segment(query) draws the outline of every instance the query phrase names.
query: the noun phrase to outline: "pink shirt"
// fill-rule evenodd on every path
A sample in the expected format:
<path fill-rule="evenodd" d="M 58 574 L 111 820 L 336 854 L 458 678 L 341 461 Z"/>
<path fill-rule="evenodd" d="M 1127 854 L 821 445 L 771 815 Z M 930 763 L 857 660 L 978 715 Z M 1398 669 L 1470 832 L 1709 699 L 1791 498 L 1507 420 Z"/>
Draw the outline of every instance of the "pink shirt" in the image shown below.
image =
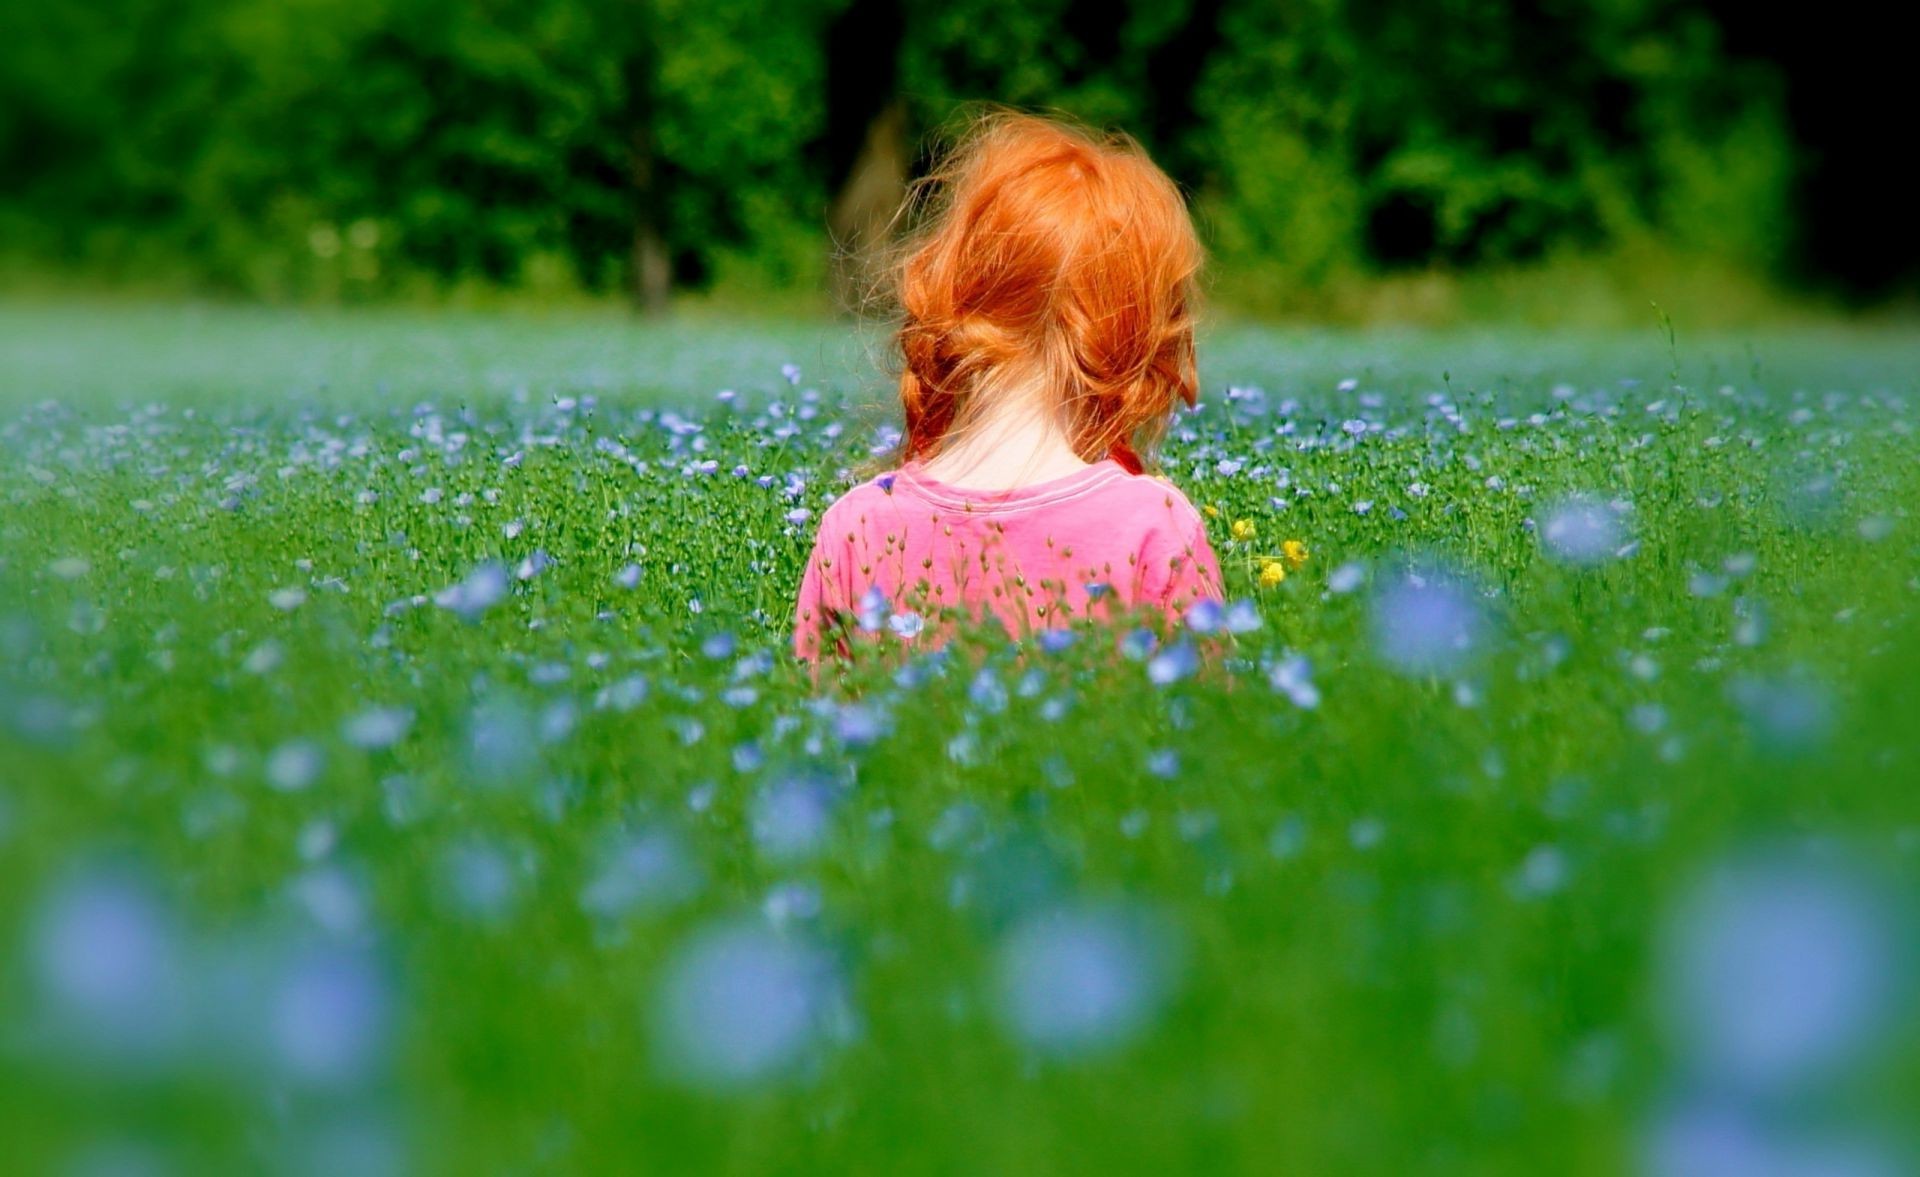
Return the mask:
<path fill-rule="evenodd" d="M 1223 599 L 1221 574 L 1201 517 L 1180 490 L 1161 478 L 1131 474 L 1110 458 L 1060 478 L 1000 492 L 957 487 L 926 477 L 918 460 L 852 489 L 825 511 L 804 572 L 796 609 L 795 653 L 806 661 L 847 647 L 836 626 L 886 642 L 938 643 L 943 637 L 938 618 L 943 609 L 957 606 L 976 618 L 989 611 L 1016 637 L 1092 617 L 1108 621 L 1137 606 L 1176 621 L 1197 599 Z"/>

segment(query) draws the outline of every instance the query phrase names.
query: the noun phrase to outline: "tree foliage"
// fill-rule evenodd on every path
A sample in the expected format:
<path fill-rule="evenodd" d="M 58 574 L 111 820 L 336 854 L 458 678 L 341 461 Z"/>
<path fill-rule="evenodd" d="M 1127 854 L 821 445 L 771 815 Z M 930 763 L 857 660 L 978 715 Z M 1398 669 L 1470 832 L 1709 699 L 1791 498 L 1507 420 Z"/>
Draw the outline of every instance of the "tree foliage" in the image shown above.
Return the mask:
<path fill-rule="evenodd" d="M 1219 266 L 1299 289 L 1398 267 L 1470 267 L 1610 248 L 1642 237 L 1754 268 L 1779 263 L 1796 160 L 1773 74 L 1728 56 L 1706 14 L 1668 0 L 1435 0 L 1420 4 L 1365 0 L 892 0 L 883 39 L 828 37 L 847 0 L 98 0 L 86 5 L 10 9 L 0 19 L 0 162 L 9 172 L 0 219 L 14 250 L 111 271 L 167 274 L 268 297 L 358 297 L 465 283 L 614 290 L 633 283 L 639 241 L 656 240 L 676 284 L 818 285 L 825 268 L 824 212 L 846 168 L 830 144 L 859 138 L 831 121 L 873 118 L 875 110 L 829 108 L 830 74 L 885 69 L 916 136 L 944 127 L 975 98 L 1061 111 L 1135 132 L 1191 193 Z"/>

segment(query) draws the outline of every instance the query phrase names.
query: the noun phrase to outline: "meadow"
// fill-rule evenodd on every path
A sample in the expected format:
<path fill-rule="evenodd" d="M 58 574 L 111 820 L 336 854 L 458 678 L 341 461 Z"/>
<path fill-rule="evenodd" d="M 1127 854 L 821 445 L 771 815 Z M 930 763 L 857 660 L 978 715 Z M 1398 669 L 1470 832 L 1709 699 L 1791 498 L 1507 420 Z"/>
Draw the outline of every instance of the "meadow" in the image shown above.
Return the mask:
<path fill-rule="evenodd" d="M 0 1130 L 13 1172 L 1105 1172 L 1891 1174 L 1913 1171 L 1920 1104 L 1915 919 L 1920 870 L 1919 336 L 1903 329 L 1801 328 L 1745 335 L 1621 334 L 1322 332 L 1222 323 L 1202 339 L 1203 404 L 1174 427 L 1165 472 L 1209 513 L 1231 600 L 1172 633 L 892 648 L 816 686 L 790 656 L 792 597 L 818 514 L 891 427 L 871 341 L 837 325 L 698 317 L 643 327 L 622 318 L 8 303 L 0 315 Z"/>

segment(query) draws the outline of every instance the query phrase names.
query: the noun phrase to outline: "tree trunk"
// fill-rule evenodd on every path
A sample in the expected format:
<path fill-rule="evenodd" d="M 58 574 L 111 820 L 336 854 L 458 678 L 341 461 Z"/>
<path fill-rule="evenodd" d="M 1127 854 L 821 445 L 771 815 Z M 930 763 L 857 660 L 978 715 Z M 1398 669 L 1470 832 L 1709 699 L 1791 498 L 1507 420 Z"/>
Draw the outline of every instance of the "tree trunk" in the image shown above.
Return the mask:
<path fill-rule="evenodd" d="M 825 142 L 829 181 L 836 188 L 827 212 L 830 252 L 829 282 L 834 303 L 840 311 L 857 313 L 869 308 L 880 275 L 877 267 L 892 216 L 899 205 L 912 164 L 907 139 L 907 114 L 898 83 L 899 58 L 907 26 L 904 0 L 849 0 L 826 30 L 827 84 L 827 120 Z"/>
<path fill-rule="evenodd" d="M 626 63 L 627 124 L 632 128 L 630 143 L 630 176 L 633 187 L 633 228 L 630 282 L 638 312 L 649 317 L 663 314 L 668 308 L 672 283 L 671 260 L 665 237 L 664 197 L 653 122 L 656 115 L 654 96 L 655 64 L 647 33 Z"/>
<path fill-rule="evenodd" d="M 871 307 L 895 215 L 905 194 L 909 164 L 904 103 L 897 97 L 886 103 L 872 118 L 859 151 L 845 181 L 831 204 L 828 217 L 832 248 L 831 282 L 835 306 L 845 312 L 857 314 Z"/>
<path fill-rule="evenodd" d="M 635 187 L 633 247 L 631 256 L 633 292 L 637 307 L 643 315 L 656 316 L 667 311 L 671 289 L 671 264 L 662 230 L 656 170 L 649 134 L 643 131 L 635 137 L 633 179 Z"/>

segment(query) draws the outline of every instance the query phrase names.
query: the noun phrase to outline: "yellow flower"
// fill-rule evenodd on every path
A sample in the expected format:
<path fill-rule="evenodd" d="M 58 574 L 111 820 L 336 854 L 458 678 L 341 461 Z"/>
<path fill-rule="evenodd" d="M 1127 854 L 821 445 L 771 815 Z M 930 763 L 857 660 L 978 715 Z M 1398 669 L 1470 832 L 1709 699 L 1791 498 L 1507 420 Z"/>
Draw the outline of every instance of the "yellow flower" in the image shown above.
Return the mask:
<path fill-rule="evenodd" d="M 1286 568 L 1280 561 L 1268 560 L 1263 566 L 1260 573 L 1259 582 L 1262 588 L 1272 588 L 1277 586 L 1285 580 L 1287 576 Z"/>
<path fill-rule="evenodd" d="M 1237 541 L 1244 541 L 1252 538 L 1256 532 L 1255 524 L 1249 519 L 1234 520 L 1231 526 L 1231 534 L 1233 539 Z"/>
<path fill-rule="evenodd" d="M 1218 508 L 1211 504 L 1205 504 L 1202 509 L 1209 518 L 1217 518 L 1220 513 Z"/>
<path fill-rule="evenodd" d="M 1308 547 L 1300 540 L 1287 540 L 1282 546 L 1282 553 L 1287 563 L 1297 569 L 1305 565 L 1309 559 L 1310 553 Z"/>

